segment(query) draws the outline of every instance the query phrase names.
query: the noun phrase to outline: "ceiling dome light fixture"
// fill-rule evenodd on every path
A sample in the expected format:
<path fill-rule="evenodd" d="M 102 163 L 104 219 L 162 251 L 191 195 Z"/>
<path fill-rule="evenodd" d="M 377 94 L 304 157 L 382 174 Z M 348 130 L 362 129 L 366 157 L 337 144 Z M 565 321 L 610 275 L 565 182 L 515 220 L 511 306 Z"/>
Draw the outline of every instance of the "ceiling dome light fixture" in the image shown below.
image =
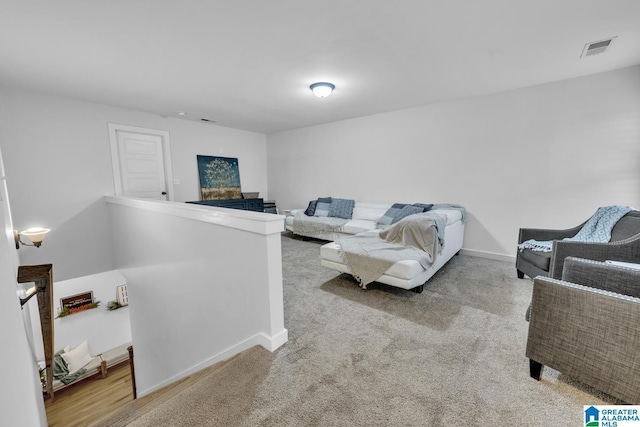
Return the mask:
<path fill-rule="evenodd" d="M 318 82 L 310 85 L 310 89 L 316 97 L 323 98 L 329 96 L 335 88 L 334 84 L 326 82 Z"/>

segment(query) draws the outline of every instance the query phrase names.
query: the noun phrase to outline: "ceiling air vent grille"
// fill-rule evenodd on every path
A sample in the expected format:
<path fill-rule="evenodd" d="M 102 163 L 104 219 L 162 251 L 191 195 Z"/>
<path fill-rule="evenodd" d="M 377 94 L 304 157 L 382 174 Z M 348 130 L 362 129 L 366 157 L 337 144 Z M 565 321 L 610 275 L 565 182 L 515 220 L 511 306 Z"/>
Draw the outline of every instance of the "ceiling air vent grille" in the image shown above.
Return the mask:
<path fill-rule="evenodd" d="M 586 57 L 596 55 L 604 52 L 609 49 L 611 45 L 616 37 L 612 37 L 604 40 L 588 43 L 584 47 L 581 57 Z"/>

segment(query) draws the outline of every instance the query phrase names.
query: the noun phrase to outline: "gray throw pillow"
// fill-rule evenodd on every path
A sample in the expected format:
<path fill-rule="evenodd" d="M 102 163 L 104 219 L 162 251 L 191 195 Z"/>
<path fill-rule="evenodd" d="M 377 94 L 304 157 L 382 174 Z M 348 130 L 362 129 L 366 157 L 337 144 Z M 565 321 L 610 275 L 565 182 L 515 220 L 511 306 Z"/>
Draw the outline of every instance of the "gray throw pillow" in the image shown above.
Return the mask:
<path fill-rule="evenodd" d="M 328 217 L 329 215 L 330 205 L 332 204 L 318 201 L 314 214 L 315 217 Z"/>
<path fill-rule="evenodd" d="M 314 216 L 316 208 L 317 202 L 317 200 L 313 200 L 311 201 L 310 201 L 308 206 L 304 213 L 307 216 Z"/>
<path fill-rule="evenodd" d="M 408 205 L 404 207 L 403 207 L 393 219 L 391 223 L 392 224 L 393 224 L 408 216 L 415 214 L 422 213 L 424 208 L 415 206 Z"/>
<path fill-rule="evenodd" d="M 332 198 L 329 211 L 329 217 L 335 217 L 345 219 L 351 219 L 355 201 L 350 199 L 346 199 Z"/>
<path fill-rule="evenodd" d="M 433 204 L 425 204 L 419 203 L 415 203 L 411 206 L 416 206 L 422 208 L 424 213 L 432 209 L 433 208 Z"/>
<path fill-rule="evenodd" d="M 406 206 L 405 204 L 394 203 L 377 222 L 377 226 L 384 226 L 392 224 L 394 218 L 400 212 L 402 208 Z"/>

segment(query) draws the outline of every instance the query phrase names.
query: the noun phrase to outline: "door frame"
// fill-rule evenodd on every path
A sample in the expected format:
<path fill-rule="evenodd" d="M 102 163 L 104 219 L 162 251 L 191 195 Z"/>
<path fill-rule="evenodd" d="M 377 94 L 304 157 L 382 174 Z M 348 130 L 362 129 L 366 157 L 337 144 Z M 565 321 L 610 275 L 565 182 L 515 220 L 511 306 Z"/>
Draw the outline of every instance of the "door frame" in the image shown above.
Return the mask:
<path fill-rule="evenodd" d="M 169 132 L 160 130 L 112 123 L 108 123 L 111 152 L 113 170 L 114 186 L 116 196 L 122 196 L 122 183 L 119 156 L 119 148 L 117 132 L 121 131 L 161 137 L 162 143 L 162 152 L 164 165 L 165 181 L 165 185 L 168 201 L 174 201 L 174 195 L 172 167 Z"/>

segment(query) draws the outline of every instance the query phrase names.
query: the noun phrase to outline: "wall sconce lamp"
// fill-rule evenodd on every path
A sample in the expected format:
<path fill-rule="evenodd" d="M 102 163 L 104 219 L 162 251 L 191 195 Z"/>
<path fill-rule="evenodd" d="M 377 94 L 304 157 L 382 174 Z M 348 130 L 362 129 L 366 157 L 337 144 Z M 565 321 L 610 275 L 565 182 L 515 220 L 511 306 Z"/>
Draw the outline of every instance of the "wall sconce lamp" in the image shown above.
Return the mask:
<path fill-rule="evenodd" d="M 310 85 L 310 89 L 314 94 L 316 96 L 322 98 L 329 96 L 335 88 L 334 84 L 326 82 L 318 82 Z"/>
<path fill-rule="evenodd" d="M 31 246 L 40 247 L 47 234 L 52 230 L 45 228 L 35 227 L 19 232 L 16 230 L 14 230 L 14 237 L 15 241 L 16 249 L 19 249 L 21 243 L 24 246 Z M 21 239 L 22 236 L 26 237 L 31 243 L 31 244 L 23 242 Z"/>
<path fill-rule="evenodd" d="M 29 290 L 29 292 L 24 298 L 20 297 L 19 296 L 20 304 L 21 308 L 34 296 L 39 292 L 44 292 L 44 289 L 41 289 L 34 287 Z"/>

